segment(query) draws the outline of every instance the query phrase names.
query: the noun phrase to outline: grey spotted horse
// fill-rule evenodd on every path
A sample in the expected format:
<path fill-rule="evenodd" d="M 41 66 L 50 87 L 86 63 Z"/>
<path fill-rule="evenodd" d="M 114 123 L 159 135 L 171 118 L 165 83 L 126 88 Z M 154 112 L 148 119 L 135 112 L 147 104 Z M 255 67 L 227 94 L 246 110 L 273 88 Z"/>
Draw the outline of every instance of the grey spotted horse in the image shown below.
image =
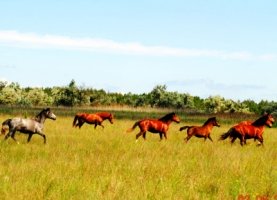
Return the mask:
<path fill-rule="evenodd" d="M 16 131 L 18 131 L 25 134 L 28 134 L 28 137 L 27 142 L 30 142 L 31 138 L 32 138 L 33 134 L 37 134 L 43 137 L 44 141 L 45 144 L 46 142 L 46 137 L 44 133 L 43 132 L 44 123 L 47 118 L 54 120 L 56 120 L 56 116 L 55 115 L 51 110 L 50 108 L 46 108 L 41 111 L 34 119 L 14 118 L 5 120 L 2 124 L 1 134 L 5 134 L 6 130 L 8 129 L 9 131 L 5 137 L 5 140 L 9 138 L 10 136 L 15 142 L 16 140 L 14 136 L 15 136 Z"/>

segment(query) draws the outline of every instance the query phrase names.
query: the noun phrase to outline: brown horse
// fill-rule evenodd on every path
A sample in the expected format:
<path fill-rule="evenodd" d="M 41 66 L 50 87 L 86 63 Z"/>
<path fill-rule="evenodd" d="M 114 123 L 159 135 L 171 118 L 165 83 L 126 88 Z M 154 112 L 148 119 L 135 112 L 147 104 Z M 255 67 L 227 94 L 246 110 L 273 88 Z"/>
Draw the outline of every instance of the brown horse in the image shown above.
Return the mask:
<path fill-rule="evenodd" d="M 112 114 L 108 112 L 98 112 L 100 113 L 91 114 L 83 113 L 79 113 L 75 115 L 73 123 L 73 127 L 77 127 L 81 128 L 84 123 L 93 124 L 95 125 L 94 128 L 98 127 L 96 126 L 98 125 L 104 128 L 104 126 L 102 124 L 103 121 L 108 119 L 111 124 L 113 124 L 114 118 L 113 114 Z"/>
<path fill-rule="evenodd" d="M 186 142 L 193 136 L 195 136 L 199 138 L 204 138 L 206 142 L 206 140 L 207 138 L 212 141 L 213 141 L 211 137 L 210 138 L 210 134 L 214 126 L 220 127 L 219 123 L 217 122 L 216 117 L 211 117 L 213 118 L 209 118 L 202 126 L 184 126 L 180 128 L 180 131 L 187 129 L 187 137 L 185 138 Z"/>
<path fill-rule="evenodd" d="M 128 129 L 127 132 L 129 132 L 133 131 L 138 125 L 140 129 L 140 131 L 136 136 L 136 140 L 142 135 L 145 141 L 146 139 L 146 132 L 148 131 L 152 133 L 159 133 L 160 139 L 161 140 L 163 139 L 163 135 L 167 140 L 167 132 L 172 121 L 179 123 L 180 121 L 179 117 L 174 113 L 169 113 L 163 117 L 157 120 L 158 119 L 146 119 L 138 121 L 134 124 L 132 128 Z"/>
<path fill-rule="evenodd" d="M 234 126 L 228 130 L 228 132 L 221 135 L 220 140 L 224 140 L 229 137 L 231 138 L 231 143 L 235 143 L 233 142 L 238 138 L 240 139 L 240 143 L 242 147 L 246 143 L 246 139 L 252 139 L 257 140 L 261 143 L 258 145 L 263 145 L 263 137 L 264 127 L 267 126 L 271 128 L 275 120 L 271 114 L 264 114 L 264 115 L 255 121 L 254 122 L 246 121 L 240 123 Z"/>

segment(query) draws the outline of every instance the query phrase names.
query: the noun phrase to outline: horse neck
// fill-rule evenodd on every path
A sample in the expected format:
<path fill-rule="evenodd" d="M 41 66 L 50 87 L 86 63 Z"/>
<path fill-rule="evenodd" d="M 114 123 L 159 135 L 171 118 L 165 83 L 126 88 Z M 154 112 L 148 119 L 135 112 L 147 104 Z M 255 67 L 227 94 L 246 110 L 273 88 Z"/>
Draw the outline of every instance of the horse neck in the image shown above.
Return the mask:
<path fill-rule="evenodd" d="M 208 124 L 204 124 L 202 127 L 206 128 L 209 132 L 213 129 L 214 125 L 211 123 L 206 123 Z"/>
<path fill-rule="evenodd" d="M 252 123 L 253 126 L 258 127 L 264 127 L 265 125 L 265 121 L 267 121 L 263 118 L 260 118 L 258 119 Z"/>
<path fill-rule="evenodd" d="M 159 120 L 161 121 L 165 124 L 169 126 L 172 122 L 172 120 L 166 120 L 168 121 Z"/>
<path fill-rule="evenodd" d="M 108 113 L 95 113 L 103 120 L 109 119 L 109 115 L 106 114 Z"/>
<path fill-rule="evenodd" d="M 103 119 L 101 120 L 106 120 L 110 118 L 107 116 L 100 116 L 99 117 Z"/>
<path fill-rule="evenodd" d="M 41 115 L 40 113 L 37 117 L 36 115 L 36 121 L 42 124 L 45 122 L 46 118 L 46 116 L 41 113 Z"/>

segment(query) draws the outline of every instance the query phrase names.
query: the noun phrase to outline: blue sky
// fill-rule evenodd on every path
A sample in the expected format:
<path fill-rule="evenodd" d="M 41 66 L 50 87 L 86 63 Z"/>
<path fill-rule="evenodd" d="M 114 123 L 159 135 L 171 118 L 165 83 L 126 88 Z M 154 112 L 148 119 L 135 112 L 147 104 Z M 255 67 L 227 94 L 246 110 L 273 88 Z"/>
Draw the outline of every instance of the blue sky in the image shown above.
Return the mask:
<path fill-rule="evenodd" d="M 12 82 L 17 82 L 22 86 L 65 86 L 73 79 L 81 86 L 91 87 L 112 92 L 125 92 L 140 93 L 149 92 L 157 85 L 165 84 L 168 90 L 191 94 L 205 98 L 209 96 L 218 95 L 236 100 L 252 99 L 258 101 L 263 99 L 277 101 L 277 12 L 277 1 L 273 0 L 234 0 L 230 1 L 216 0 L 199 0 L 193 1 L 179 0 L 143 0 L 134 2 L 125 0 L 110 1 L 106 0 L 82 0 L 78 1 L 62 0 L 33 1 L 29 0 L 11 0 L 0 2 L 0 79 Z"/>

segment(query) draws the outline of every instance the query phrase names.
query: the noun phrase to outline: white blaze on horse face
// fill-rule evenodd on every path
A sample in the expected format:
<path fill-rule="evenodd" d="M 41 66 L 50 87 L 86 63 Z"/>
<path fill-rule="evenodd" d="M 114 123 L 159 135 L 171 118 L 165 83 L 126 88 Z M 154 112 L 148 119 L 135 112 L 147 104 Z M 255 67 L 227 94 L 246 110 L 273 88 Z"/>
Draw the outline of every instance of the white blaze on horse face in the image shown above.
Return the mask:
<path fill-rule="evenodd" d="M 271 115 L 268 120 L 267 119 L 266 123 L 269 127 L 273 127 L 272 126 L 274 122 L 274 119 Z"/>
<path fill-rule="evenodd" d="M 54 113 L 50 113 L 52 114 L 48 117 L 51 119 L 56 120 L 56 115 Z"/>

